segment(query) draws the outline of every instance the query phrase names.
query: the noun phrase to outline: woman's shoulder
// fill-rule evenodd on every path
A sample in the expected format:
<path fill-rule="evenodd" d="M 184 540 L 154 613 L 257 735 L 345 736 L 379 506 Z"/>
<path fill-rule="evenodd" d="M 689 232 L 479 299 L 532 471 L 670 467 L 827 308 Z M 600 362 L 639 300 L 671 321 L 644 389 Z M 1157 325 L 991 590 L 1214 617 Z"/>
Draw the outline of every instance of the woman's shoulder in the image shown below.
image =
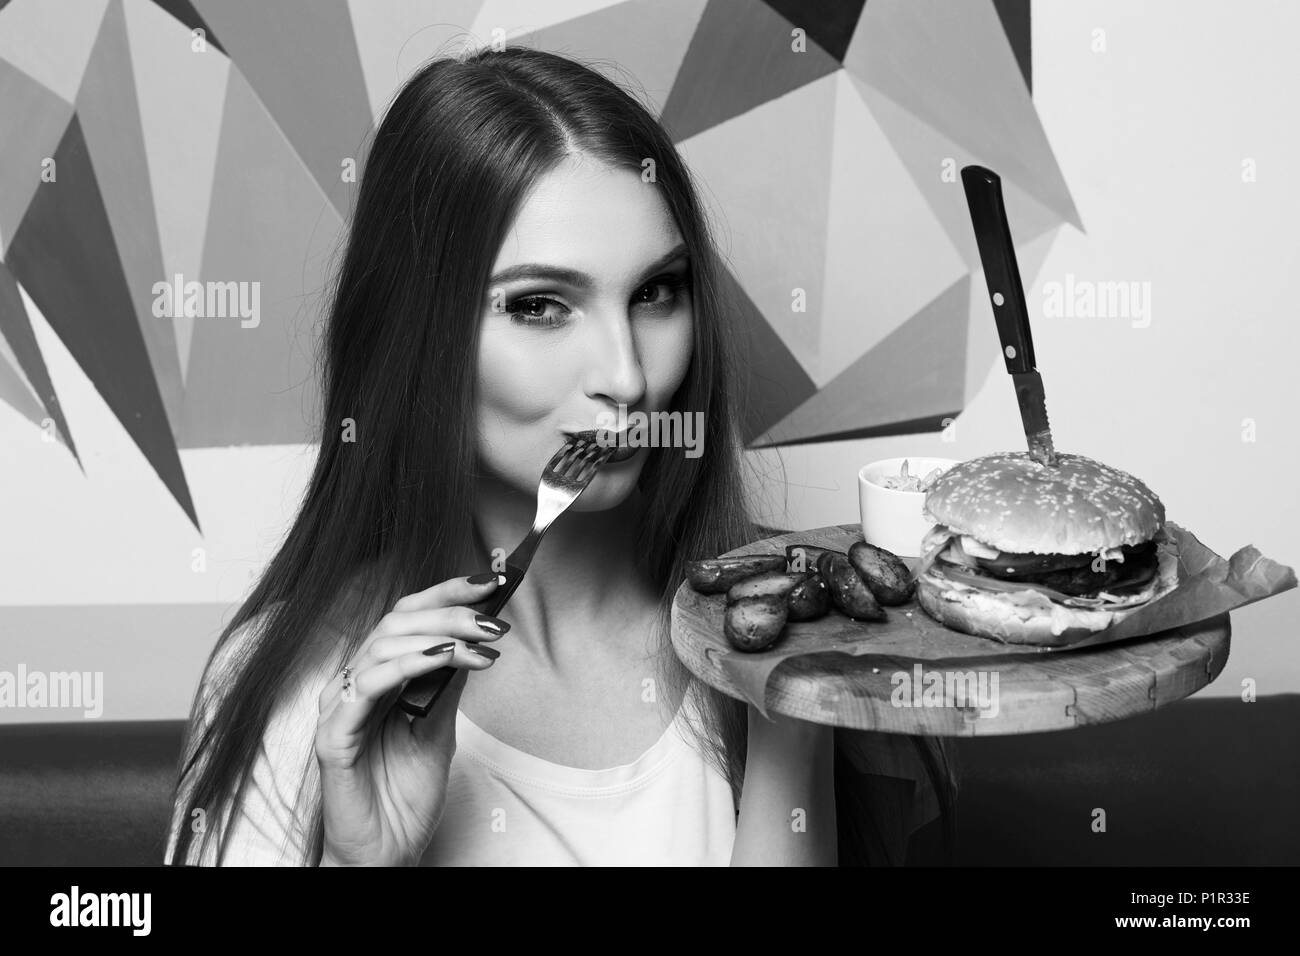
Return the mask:
<path fill-rule="evenodd" d="M 304 720 L 314 721 L 318 714 L 318 699 L 327 684 L 341 671 L 348 648 L 364 639 L 361 632 L 374 612 L 382 570 L 372 563 L 347 575 L 342 584 L 312 618 L 312 622 L 296 640 L 292 649 L 282 648 L 262 659 L 289 663 L 278 684 L 273 719 L 289 721 L 297 731 Z M 293 613 L 285 600 L 274 600 L 248 614 L 246 608 L 239 609 L 243 620 L 216 646 L 204 675 L 201 698 L 235 685 L 240 674 L 255 665 L 252 660 L 269 628 L 278 625 L 280 614 Z"/>
<path fill-rule="evenodd" d="M 305 716 L 316 717 L 316 701 L 324 687 L 340 669 L 353 624 L 347 610 L 357 586 L 349 583 L 346 594 L 321 611 L 296 645 L 294 654 L 273 654 L 278 661 L 293 660 L 279 684 L 272 721 L 279 722 L 287 719 L 296 724 Z M 275 601 L 249 615 L 218 644 L 204 673 L 200 695 L 206 704 L 210 696 L 235 685 L 241 672 L 255 665 L 252 659 L 268 629 L 286 609 L 285 602 Z"/>
<path fill-rule="evenodd" d="M 341 644 L 354 630 L 358 621 L 370 612 L 377 570 L 369 566 L 349 575 L 333 597 L 316 614 L 300 645 L 300 659 L 312 665 L 323 665 L 336 654 Z M 258 639 L 280 614 L 285 613 L 288 602 L 282 599 L 272 601 L 248 615 L 214 651 L 214 665 L 221 669 L 238 664 L 257 647 Z"/>

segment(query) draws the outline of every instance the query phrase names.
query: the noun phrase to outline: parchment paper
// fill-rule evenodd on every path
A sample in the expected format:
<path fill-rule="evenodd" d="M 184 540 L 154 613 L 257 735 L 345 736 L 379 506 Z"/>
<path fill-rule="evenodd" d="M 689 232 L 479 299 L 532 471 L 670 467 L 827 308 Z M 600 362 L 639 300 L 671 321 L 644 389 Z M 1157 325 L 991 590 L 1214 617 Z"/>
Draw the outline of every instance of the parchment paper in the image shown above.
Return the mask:
<path fill-rule="evenodd" d="M 765 703 L 768 681 L 775 668 L 789 658 L 835 651 L 863 658 L 882 657 L 895 664 L 901 659 L 959 665 L 974 658 L 985 660 L 1067 653 L 1086 647 L 1155 634 L 1208 619 L 1297 586 L 1294 569 L 1270 560 L 1252 546 L 1243 547 L 1225 560 L 1182 527 L 1167 521 L 1166 532 L 1176 546 L 1180 563 L 1178 588 L 1138 610 L 1118 624 L 1064 647 L 1038 647 L 1008 644 L 951 630 L 930 618 L 914 599 L 906 605 L 886 609 L 888 621 L 866 623 L 861 636 L 848 640 L 831 639 L 814 621 L 787 624 L 785 636 L 769 651 L 749 654 L 731 649 L 722 634 L 723 595 L 706 599 L 718 602 L 718 644 L 705 650 L 739 688 L 746 700 L 766 715 Z M 862 540 L 861 532 L 846 529 L 842 546 L 845 551 L 855 540 Z M 785 548 L 774 545 L 751 553 L 782 553 Z"/>

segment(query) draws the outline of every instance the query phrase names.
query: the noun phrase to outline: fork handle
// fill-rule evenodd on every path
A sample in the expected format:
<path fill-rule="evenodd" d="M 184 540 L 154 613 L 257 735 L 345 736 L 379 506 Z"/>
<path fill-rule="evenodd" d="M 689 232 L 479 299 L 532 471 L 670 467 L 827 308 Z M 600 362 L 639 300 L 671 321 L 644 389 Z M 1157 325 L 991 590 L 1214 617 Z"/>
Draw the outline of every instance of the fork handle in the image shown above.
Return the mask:
<path fill-rule="evenodd" d="M 419 718 L 426 717 L 439 697 L 454 677 L 457 669 L 452 667 L 443 667 L 408 681 L 397 703 L 406 714 Z M 506 578 L 505 584 L 499 585 L 492 595 L 482 601 L 469 606 L 483 613 L 495 616 L 504 606 L 524 577 L 524 570 L 508 563 L 503 573 Z"/>

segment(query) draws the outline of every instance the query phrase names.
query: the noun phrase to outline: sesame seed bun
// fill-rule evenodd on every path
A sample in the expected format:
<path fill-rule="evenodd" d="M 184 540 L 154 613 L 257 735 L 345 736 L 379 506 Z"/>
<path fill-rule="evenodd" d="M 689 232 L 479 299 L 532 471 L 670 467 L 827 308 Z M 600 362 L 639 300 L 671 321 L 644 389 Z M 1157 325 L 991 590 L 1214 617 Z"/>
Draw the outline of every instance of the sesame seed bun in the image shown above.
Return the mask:
<path fill-rule="evenodd" d="M 924 510 L 935 522 L 1005 552 L 1049 554 L 1083 554 L 1150 541 L 1165 523 L 1164 504 L 1143 482 L 1129 474 L 1084 456 L 1059 453 L 1056 467 L 1044 466 L 1025 452 L 1009 452 L 984 456 L 954 465 L 935 479 L 925 499 Z"/>
<path fill-rule="evenodd" d="M 1131 475 L 1084 456 L 1060 453 L 1055 466 L 1044 466 L 1024 451 L 984 456 L 955 465 L 933 481 L 923 508 L 936 523 L 922 541 L 922 563 L 917 576 L 917 601 L 931 617 L 956 630 L 1012 644 L 1064 646 L 1113 625 L 1178 586 L 1177 553 L 1165 532 L 1164 506 L 1145 484 Z M 1077 568 L 1078 562 L 1061 561 L 1060 556 L 1094 554 L 1124 563 L 1122 548 L 1149 545 L 1156 547 L 1145 585 L 1106 590 L 1105 572 L 1093 567 L 1095 589 L 1087 579 L 1088 567 L 1076 572 L 1086 578 L 1081 590 L 1065 593 L 1042 583 L 1061 578 L 1060 567 Z M 980 555 L 979 544 L 1012 556 L 999 572 Z M 1049 556 L 1035 566 L 1049 571 L 1025 570 L 1024 554 Z M 1151 561 L 1151 551 L 1145 559 L 1130 549 L 1134 561 Z"/>

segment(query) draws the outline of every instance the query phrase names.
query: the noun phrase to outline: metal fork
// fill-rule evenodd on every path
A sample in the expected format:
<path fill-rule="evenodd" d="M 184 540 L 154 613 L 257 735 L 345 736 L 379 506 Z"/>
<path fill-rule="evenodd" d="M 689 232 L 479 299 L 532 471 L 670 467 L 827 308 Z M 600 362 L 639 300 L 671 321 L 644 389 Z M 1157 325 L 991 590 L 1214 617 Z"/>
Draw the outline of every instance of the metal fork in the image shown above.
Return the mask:
<path fill-rule="evenodd" d="M 543 536 L 549 527 L 584 491 L 600 467 L 618 448 L 614 445 L 601 445 L 596 441 L 595 432 L 588 430 L 567 441 L 548 463 L 541 476 L 538 489 L 536 514 L 531 530 L 513 552 L 506 558 L 505 583 L 498 586 L 491 596 L 473 607 L 494 617 L 506 603 L 520 583 Z M 444 667 L 409 681 L 397 702 L 405 713 L 424 718 L 456 673 L 456 668 Z"/>

